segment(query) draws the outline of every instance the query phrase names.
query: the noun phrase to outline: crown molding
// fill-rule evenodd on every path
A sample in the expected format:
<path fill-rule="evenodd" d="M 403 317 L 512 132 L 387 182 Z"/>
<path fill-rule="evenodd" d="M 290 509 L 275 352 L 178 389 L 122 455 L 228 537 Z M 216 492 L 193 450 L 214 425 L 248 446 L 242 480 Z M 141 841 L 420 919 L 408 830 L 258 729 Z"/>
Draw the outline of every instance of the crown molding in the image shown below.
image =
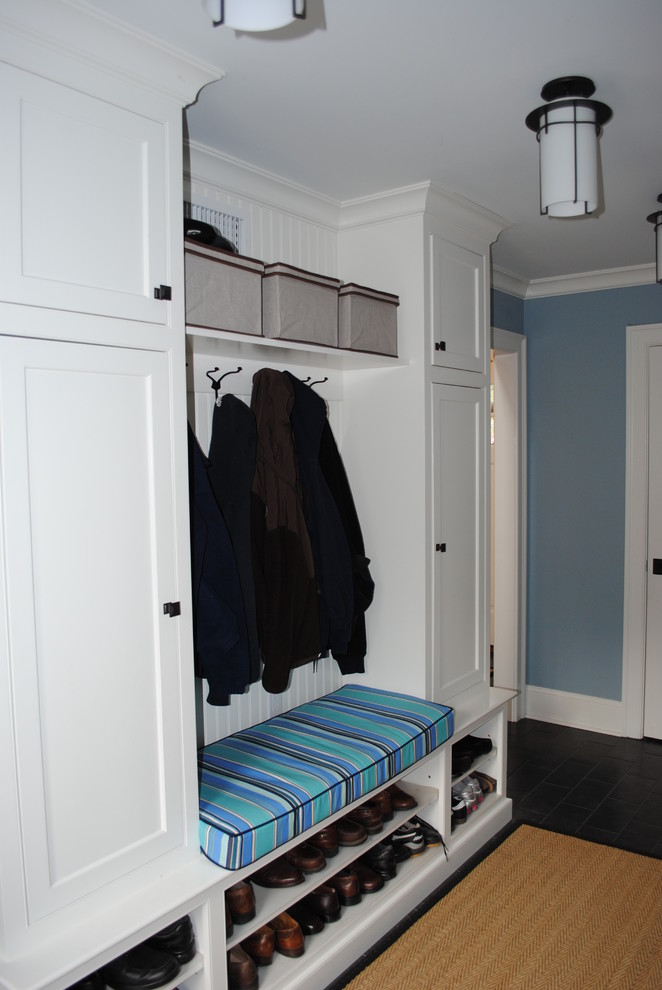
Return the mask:
<path fill-rule="evenodd" d="M 86 93 L 111 100 L 119 83 L 132 87 L 138 86 L 183 107 L 195 101 L 201 89 L 210 82 L 223 77 L 223 71 L 173 48 L 119 19 L 96 10 L 82 0 L 0 0 L 0 56 L 4 61 L 68 86 L 84 86 Z"/>
<path fill-rule="evenodd" d="M 248 199 L 269 208 L 288 213 L 307 221 L 311 221 L 337 232 L 339 224 L 340 203 L 300 185 L 214 149 L 196 142 L 189 141 L 185 143 L 189 151 L 189 163 L 184 178 L 200 186 L 210 187 L 213 191 Z"/>
<path fill-rule="evenodd" d="M 492 288 L 523 299 L 526 298 L 529 282 L 520 276 L 502 269 L 492 266 L 491 279 Z"/>
<path fill-rule="evenodd" d="M 527 280 L 517 275 L 498 268 L 492 268 L 492 287 L 525 300 L 544 297 L 588 292 L 650 284 L 655 282 L 655 264 L 648 264 L 618 269 L 613 269 L 539 279 Z"/>
<path fill-rule="evenodd" d="M 341 229 L 373 224 L 411 216 L 419 216 L 440 222 L 492 244 L 504 228 L 510 225 L 508 221 L 468 200 L 450 193 L 431 182 L 422 182 L 342 202 L 340 223 Z"/>

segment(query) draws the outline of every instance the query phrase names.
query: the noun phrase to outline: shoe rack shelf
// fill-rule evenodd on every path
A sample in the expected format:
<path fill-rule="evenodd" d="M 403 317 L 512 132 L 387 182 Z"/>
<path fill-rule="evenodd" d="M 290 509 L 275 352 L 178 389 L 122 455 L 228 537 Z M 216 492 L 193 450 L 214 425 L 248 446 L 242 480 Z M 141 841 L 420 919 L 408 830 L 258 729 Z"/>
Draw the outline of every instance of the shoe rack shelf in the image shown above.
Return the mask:
<path fill-rule="evenodd" d="M 186 981 L 192 980 L 200 973 L 204 971 L 205 960 L 203 955 L 198 951 L 193 959 L 182 966 L 179 973 L 174 979 L 159 987 L 159 990 L 176 990 Z"/>
<path fill-rule="evenodd" d="M 306 876 L 303 884 L 283 889 L 255 887 L 256 917 L 246 925 L 236 925 L 226 948 L 235 945 L 343 868 L 348 866 L 414 815 L 419 815 L 442 833 L 447 847 L 427 847 L 424 853 L 398 864 L 396 877 L 387 881 L 379 891 L 364 895 L 357 906 L 342 906 L 340 920 L 326 924 L 322 932 L 304 938 L 304 955 L 294 959 L 275 953 L 271 965 L 258 968 L 259 990 L 322 990 L 449 878 L 460 866 L 511 820 L 511 801 L 505 795 L 506 749 L 506 708 L 514 693 L 492 688 L 489 705 L 455 709 L 455 732 L 451 740 L 404 774 L 397 782 L 417 799 L 417 807 L 410 811 L 394 812 L 394 818 L 379 832 L 357 847 L 341 847 L 337 855 L 329 859 L 324 870 Z M 451 833 L 452 744 L 469 734 L 492 738 L 491 753 L 480 755 L 461 778 L 480 769 L 496 780 L 495 790 L 485 796 L 477 809 Z M 283 853 L 307 838 L 305 834 L 281 849 Z M 250 872 L 243 871 L 235 879 L 250 879 Z M 334 817 L 339 820 L 347 809 Z"/>
<path fill-rule="evenodd" d="M 363 894 L 361 903 L 351 906 L 342 906 L 339 920 L 326 924 L 322 932 L 304 938 L 305 954 L 294 960 L 275 953 L 271 966 L 258 968 L 259 990 L 290 990 L 294 985 L 314 990 L 325 987 L 356 958 L 357 944 L 365 951 L 373 944 L 375 938 L 372 933 L 373 926 L 391 915 L 393 903 L 405 902 L 413 896 L 412 906 L 421 899 L 420 884 L 423 876 L 434 875 L 447 864 L 442 846 L 426 848 L 424 853 L 398 864 L 396 877 L 385 881 L 383 888 L 370 894 Z M 418 813 L 425 810 L 418 808 L 404 816 Z M 376 841 L 388 834 L 386 827 Z M 400 813 L 400 823 L 407 819 Z M 333 958 L 332 971 L 328 966 Z M 386 824 L 390 828 L 395 820 Z M 388 921 L 386 931 L 392 925 Z M 367 848 L 365 843 L 360 848 Z"/>
<path fill-rule="evenodd" d="M 417 808 L 407 811 L 394 811 L 392 820 L 384 823 L 382 830 L 376 834 L 368 836 L 366 841 L 356 846 L 341 846 L 337 855 L 327 859 L 326 866 L 318 872 L 305 875 L 303 883 L 287 888 L 266 888 L 254 884 L 256 904 L 256 916 L 250 922 L 240 925 L 235 924 L 233 934 L 226 940 L 228 949 L 240 942 L 296 902 L 300 900 L 330 877 L 349 865 L 386 837 L 414 815 L 421 814 L 424 818 L 425 809 L 438 799 L 438 789 L 405 782 L 405 789 L 417 800 Z M 250 874 L 246 875 L 242 874 L 241 878 L 251 880 Z M 337 927 L 337 923 L 331 923 L 330 928 Z M 305 835 L 298 840 L 305 841 Z M 376 895 L 364 895 L 372 898 Z M 343 908 L 343 913 L 349 909 Z M 362 800 L 369 800 L 369 796 Z"/>

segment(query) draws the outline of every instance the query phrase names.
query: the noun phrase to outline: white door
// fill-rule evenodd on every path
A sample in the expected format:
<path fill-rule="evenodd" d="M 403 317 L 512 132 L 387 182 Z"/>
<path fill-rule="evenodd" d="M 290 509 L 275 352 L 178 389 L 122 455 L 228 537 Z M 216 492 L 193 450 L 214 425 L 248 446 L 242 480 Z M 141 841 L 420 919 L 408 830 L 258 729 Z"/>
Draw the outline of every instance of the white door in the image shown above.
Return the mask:
<path fill-rule="evenodd" d="M 0 336 L 0 551 L 6 588 L 0 598 L 0 750 L 9 747 L 1 761 L 5 812 L 3 883 L 25 885 L 26 910 L 30 923 L 186 843 L 178 625 L 162 608 L 177 590 L 173 518 L 170 353 Z"/>
<path fill-rule="evenodd" d="M 662 346 L 654 346 L 649 349 L 648 484 L 648 555 L 647 578 L 646 641 L 645 695 L 644 708 L 644 735 L 662 740 L 662 500 Z"/>
<path fill-rule="evenodd" d="M 434 700 L 442 701 L 486 680 L 488 611 L 488 602 L 486 490 L 488 460 L 486 436 L 488 389 L 435 384 L 433 390 L 434 541 L 433 602 Z"/>

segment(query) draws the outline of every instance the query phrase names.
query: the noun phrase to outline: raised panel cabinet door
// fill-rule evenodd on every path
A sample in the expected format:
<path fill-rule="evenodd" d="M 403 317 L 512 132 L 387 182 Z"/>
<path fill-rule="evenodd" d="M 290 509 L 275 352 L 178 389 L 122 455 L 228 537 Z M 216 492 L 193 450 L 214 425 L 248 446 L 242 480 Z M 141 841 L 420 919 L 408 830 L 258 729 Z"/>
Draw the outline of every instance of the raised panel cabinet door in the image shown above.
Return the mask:
<path fill-rule="evenodd" d="M 443 385 L 433 385 L 433 498 L 434 546 L 432 622 L 433 632 L 433 688 L 435 701 L 450 698 L 484 680 L 486 675 L 485 642 L 487 619 L 486 594 L 487 585 L 486 518 L 486 428 L 487 393 L 483 388 Z"/>
<path fill-rule="evenodd" d="M 169 283 L 166 126 L 162 123 L 0 62 L 0 122 L 2 137 L 0 144 L 0 230 L 0 298 L 5 301 L 163 324 L 169 319 L 168 304 L 154 297 L 154 288 Z"/>
<path fill-rule="evenodd" d="M 436 235 L 431 234 L 431 263 L 432 365 L 437 366 L 486 373 L 486 361 L 485 256 L 448 242 Z"/>
<path fill-rule="evenodd" d="M 0 606 L 0 679 L 8 688 L 3 704 L 4 772 L 11 774 L 2 798 L 12 826 L 2 835 L 3 898 L 12 897 L 6 886 L 23 884 L 28 927 L 61 907 L 186 843 L 178 620 L 164 613 L 163 605 L 176 594 L 169 353 L 2 336 L 0 342 L 1 537 L 6 585 Z"/>

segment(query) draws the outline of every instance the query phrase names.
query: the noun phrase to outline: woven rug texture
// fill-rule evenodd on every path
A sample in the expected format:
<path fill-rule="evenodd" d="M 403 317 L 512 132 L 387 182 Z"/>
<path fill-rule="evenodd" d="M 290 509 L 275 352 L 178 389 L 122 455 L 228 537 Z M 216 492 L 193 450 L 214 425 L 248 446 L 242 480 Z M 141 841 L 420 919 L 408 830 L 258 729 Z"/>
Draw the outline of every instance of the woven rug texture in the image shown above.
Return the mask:
<path fill-rule="evenodd" d="M 525 825 L 520 826 L 396 941 L 346 985 L 349 990 L 535 990 L 662 990 L 662 861 Z"/>

